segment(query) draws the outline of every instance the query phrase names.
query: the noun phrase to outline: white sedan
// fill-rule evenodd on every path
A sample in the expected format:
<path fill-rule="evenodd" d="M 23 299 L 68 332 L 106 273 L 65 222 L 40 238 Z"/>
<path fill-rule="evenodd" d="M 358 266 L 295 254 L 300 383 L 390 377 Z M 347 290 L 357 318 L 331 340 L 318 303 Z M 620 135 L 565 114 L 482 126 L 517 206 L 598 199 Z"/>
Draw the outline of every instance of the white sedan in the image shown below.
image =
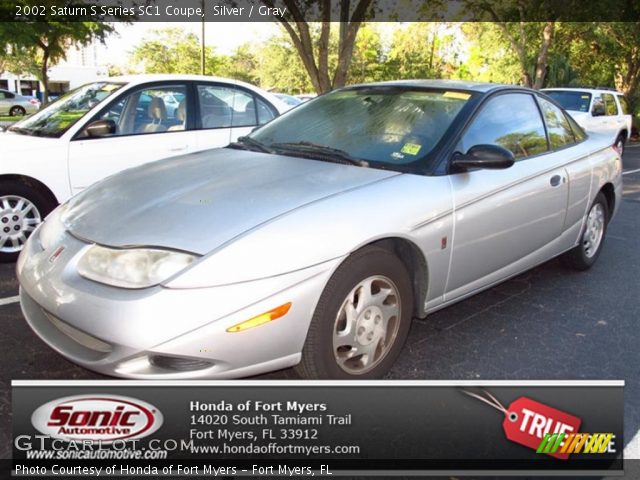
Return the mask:
<path fill-rule="evenodd" d="M 215 77 L 176 75 L 140 75 L 127 77 L 115 77 L 83 86 L 69 93 L 36 114 L 19 122 L 0 136 L 0 261 L 14 261 L 27 239 L 41 221 L 55 206 L 99 180 L 122 170 L 163 158 L 227 145 L 290 108 L 270 93 L 243 82 Z M 167 98 L 173 99 L 176 104 L 167 105 Z"/>

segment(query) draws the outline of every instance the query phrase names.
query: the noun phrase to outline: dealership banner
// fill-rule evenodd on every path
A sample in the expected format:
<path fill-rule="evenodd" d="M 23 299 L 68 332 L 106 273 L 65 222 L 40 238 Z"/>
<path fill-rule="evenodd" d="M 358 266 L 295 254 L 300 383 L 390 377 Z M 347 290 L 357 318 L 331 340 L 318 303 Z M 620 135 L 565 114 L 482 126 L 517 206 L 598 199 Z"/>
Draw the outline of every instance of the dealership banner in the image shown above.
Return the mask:
<path fill-rule="evenodd" d="M 507 475 L 615 475 L 623 472 L 623 381 L 491 381 L 484 382 L 424 381 L 171 381 L 12 381 L 13 458 L 9 467 L 14 476 L 26 478 L 47 477 L 81 478 L 92 477 L 193 477 L 240 476 L 289 477 L 293 476 L 452 475 L 478 474 Z"/>
<path fill-rule="evenodd" d="M 347 11 L 342 9 L 342 3 L 336 1 L 320 2 L 273 0 L 53 0 L 0 0 L 0 21 L 58 21 L 63 22 L 86 21 L 131 22 L 250 22 L 300 21 L 315 22 L 329 20 L 333 22 L 361 21 L 374 22 L 407 21 L 415 22 L 470 21 L 496 21 L 496 16 L 503 21 L 567 21 L 634 22 L 638 20 L 640 10 L 635 2 L 623 0 L 600 0 L 596 2 L 586 2 L 582 0 L 570 0 L 547 2 L 536 0 L 523 0 L 513 1 L 497 0 L 471 1 L 405 0 L 401 2 L 356 0 L 346 3 Z M 328 11 L 323 10 L 323 5 L 328 5 Z"/>

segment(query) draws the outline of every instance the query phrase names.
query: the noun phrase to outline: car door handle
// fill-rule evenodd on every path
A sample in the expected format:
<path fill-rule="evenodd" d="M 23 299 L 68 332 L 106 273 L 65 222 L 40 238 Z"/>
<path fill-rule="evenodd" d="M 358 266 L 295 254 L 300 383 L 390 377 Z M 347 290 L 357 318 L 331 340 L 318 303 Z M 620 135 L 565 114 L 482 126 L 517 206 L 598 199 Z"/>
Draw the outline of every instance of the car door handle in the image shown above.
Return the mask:
<path fill-rule="evenodd" d="M 562 177 L 559 175 L 555 175 L 550 178 L 550 185 L 553 187 L 555 187 L 559 186 L 562 182 Z"/>

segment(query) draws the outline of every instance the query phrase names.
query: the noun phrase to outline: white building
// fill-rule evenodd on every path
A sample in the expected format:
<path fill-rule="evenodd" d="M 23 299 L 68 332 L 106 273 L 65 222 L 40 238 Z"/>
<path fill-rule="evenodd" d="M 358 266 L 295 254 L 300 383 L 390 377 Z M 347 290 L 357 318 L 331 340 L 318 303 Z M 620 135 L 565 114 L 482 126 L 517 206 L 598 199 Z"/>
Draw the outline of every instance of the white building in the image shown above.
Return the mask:
<path fill-rule="evenodd" d="M 50 96 L 56 97 L 70 90 L 82 85 L 108 76 L 108 66 L 100 59 L 104 57 L 104 46 L 94 43 L 84 47 L 77 48 L 73 47 L 67 51 L 66 59 L 49 68 L 49 90 Z M 10 72 L 5 72 L 0 77 L 0 89 L 5 89 L 25 95 L 38 96 L 43 90 L 42 84 L 34 76 L 14 74 Z"/>

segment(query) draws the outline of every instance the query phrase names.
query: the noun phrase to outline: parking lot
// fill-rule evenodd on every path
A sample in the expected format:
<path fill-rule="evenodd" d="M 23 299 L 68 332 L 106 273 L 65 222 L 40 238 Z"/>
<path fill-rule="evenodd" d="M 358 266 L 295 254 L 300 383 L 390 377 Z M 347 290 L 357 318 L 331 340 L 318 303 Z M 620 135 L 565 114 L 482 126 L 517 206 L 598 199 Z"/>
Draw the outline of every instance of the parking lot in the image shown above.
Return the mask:
<path fill-rule="evenodd" d="M 628 446 L 627 453 L 638 459 L 638 433 L 640 426 L 640 371 L 638 364 L 640 301 L 640 283 L 637 278 L 640 264 L 640 146 L 632 145 L 626 151 L 624 161 L 625 195 L 618 215 L 610 225 L 604 250 L 595 266 L 590 271 L 581 273 L 565 269 L 556 259 L 463 302 L 436 313 L 425 320 L 415 321 L 406 347 L 389 377 L 395 379 L 625 379 L 625 442 Z M 0 458 L 10 457 L 10 383 L 12 379 L 86 379 L 105 378 L 69 363 L 39 341 L 23 320 L 17 300 L 18 287 L 13 264 L 2 264 L 0 268 L 0 350 L 2 354 L 0 373 Z M 265 378 L 291 378 L 292 372 L 287 371 L 266 375 Z"/>

